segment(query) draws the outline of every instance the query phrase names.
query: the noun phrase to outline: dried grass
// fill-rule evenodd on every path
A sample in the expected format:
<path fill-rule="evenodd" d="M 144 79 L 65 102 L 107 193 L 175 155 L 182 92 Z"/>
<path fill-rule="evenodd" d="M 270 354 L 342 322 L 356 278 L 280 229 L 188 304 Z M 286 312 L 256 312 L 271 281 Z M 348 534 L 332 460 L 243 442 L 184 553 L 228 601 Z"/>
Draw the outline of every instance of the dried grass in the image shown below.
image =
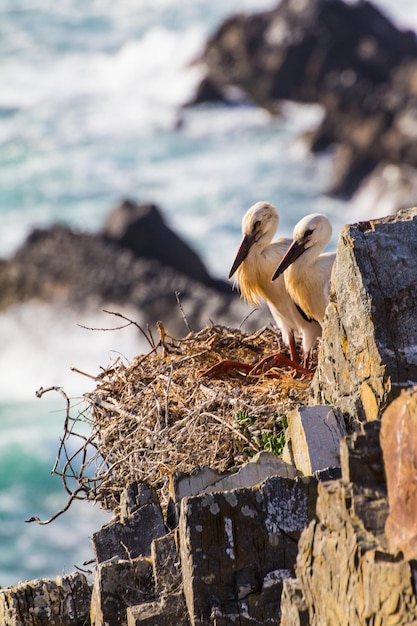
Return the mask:
<path fill-rule="evenodd" d="M 189 472 L 205 464 L 221 472 L 240 465 L 257 452 L 268 447 L 277 452 L 270 442 L 282 443 L 280 436 L 283 431 L 282 419 L 291 410 L 307 402 L 310 380 L 294 377 L 292 370 L 282 367 L 257 376 L 233 371 L 219 379 L 204 378 L 199 374 L 224 358 L 253 365 L 272 353 L 284 351 L 279 335 L 269 328 L 263 328 L 250 335 L 219 325 L 209 327 L 178 340 L 167 336 L 161 322 L 158 326 L 160 337 L 157 343 L 134 322 L 117 313 L 110 313 L 126 320 L 125 327 L 134 324 L 148 339 L 151 350 L 127 365 L 118 361 L 94 378 L 97 383 L 94 392 L 83 395 L 86 403 L 74 418 L 70 399 L 60 387 L 37 390 L 38 397 L 49 391 L 59 392 L 66 400 L 66 413 L 63 433 L 52 473 L 60 476 L 69 497 L 66 505 L 48 520 L 31 517 L 28 521 L 47 525 L 68 509 L 74 500 L 88 500 L 118 514 L 121 492 L 134 481 L 146 482 L 157 490 L 161 505 L 166 506 L 169 496 L 169 477 L 177 472 Z M 312 370 L 317 365 L 317 354 L 313 354 Z"/>
<path fill-rule="evenodd" d="M 89 498 L 99 502 L 104 508 L 117 511 L 122 490 L 135 480 L 144 481 L 158 490 L 162 505 L 167 502 L 169 476 L 176 472 L 188 472 L 201 465 L 208 465 L 222 472 L 246 461 L 263 446 L 259 436 L 264 432 L 278 432 L 282 429 L 281 417 L 294 407 L 306 402 L 310 382 L 293 376 L 292 372 L 285 368 L 274 370 L 278 378 L 245 375 L 234 371 L 221 379 L 208 379 L 199 375 L 200 371 L 225 358 L 254 364 L 267 355 L 283 349 L 278 335 L 270 328 L 264 328 L 251 335 L 221 326 L 212 326 L 178 340 L 166 336 L 161 324 L 159 342 L 148 354 L 138 357 L 129 365 L 119 364 L 104 372 L 94 392 L 86 397 L 92 411 L 92 431 L 95 435 L 95 444 L 101 459 Z M 251 415 L 252 427 L 236 419 L 238 415 Z"/>

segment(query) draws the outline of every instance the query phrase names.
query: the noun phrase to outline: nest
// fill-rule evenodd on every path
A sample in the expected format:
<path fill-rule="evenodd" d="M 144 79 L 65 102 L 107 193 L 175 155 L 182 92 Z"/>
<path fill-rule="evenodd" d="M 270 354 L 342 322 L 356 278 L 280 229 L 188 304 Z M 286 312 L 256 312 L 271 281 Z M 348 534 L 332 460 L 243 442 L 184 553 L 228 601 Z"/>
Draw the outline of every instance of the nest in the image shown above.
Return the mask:
<path fill-rule="evenodd" d="M 178 472 L 188 473 L 200 466 L 207 465 L 220 472 L 239 466 L 263 449 L 281 455 L 285 440 L 286 415 L 291 410 L 307 402 L 309 391 L 309 379 L 295 378 L 293 370 L 286 367 L 272 368 L 259 374 L 233 369 L 213 379 L 205 374 L 213 365 L 226 358 L 252 367 L 272 353 L 285 352 L 279 335 L 269 328 L 263 328 L 250 335 L 219 325 L 209 327 L 178 340 L 167 335 L 162 324 L 158 322 L 159 342 L 155 342 L 150 331 L 146 333 L 134 322 L 114 313 L 138 327 L 148 340 L 151 350 L 127 365 L 118 360 L 94 379 L 97 383 L 94 393 L 84 395 L 86 403 L 73 418 L 70 399 L 60 387 L 37 390 L 38 398 L 48 391 L 58 391 L 65 399 L 67 407 L 63 433 L 52 473 L 60 476 L 69 497 L 67 505 L 46 521 L 33 517 L 26 521 L 48 524 L 65 512 L 76 499 L 99 503 L 102 508 L 119 513 L 121 492 L 135 481 L 144 482 L 156 489 L 162 506 L 166 506 L 169 498 L 169 477 Z M 317 354 L 313 354 L 312 370 L 317 362 Z"/>
<path fill-rule="evenodd" d="M 160 324 L 160 341 L 156 344 L 152 339 L 149 353 L 138 357 L 129 365 L 117 364 L 103 373 L 94 392 L 86 397 L 90 406 L 92 437 L 87 441 L 96 447 L 100 464 L 93 479 L 89 479 L 88 499 L 99 502 L 102 507 L 118 512 L 121 491 L 134 481 L 143 481 L 157 489 L 162 505 L 167 504 L 170 475 L 179 472 L 189 472 L 201 465 L 207 465 L 219 471 L 224 471 L 246 462 L 257 452 L 263 449 L 279 452 L 283 444 L 283 420 L 288 411 L 306 402 L 310 381 L 295 377 L 289 368 L 274 369 L 265 374 L 255 376 L 233 370 L 217 380 L 201 375 L 202 371 L 225 358 L 254 365 L 267 355 L 284 350 L 280 338 L 272 329 L 264 328 L 250 335 L 218 325 L 209 327 L 178 340 L 168 337 Z"/>

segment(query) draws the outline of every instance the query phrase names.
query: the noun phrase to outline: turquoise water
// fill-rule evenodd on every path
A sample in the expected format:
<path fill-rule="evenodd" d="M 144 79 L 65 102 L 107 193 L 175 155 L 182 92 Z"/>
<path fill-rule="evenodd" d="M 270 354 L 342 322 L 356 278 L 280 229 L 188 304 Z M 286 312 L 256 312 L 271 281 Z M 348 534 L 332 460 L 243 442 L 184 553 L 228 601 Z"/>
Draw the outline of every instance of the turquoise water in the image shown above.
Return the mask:
<path fill-rule="evenodd" d="M 0 257 L 11 254 L 34 226 L 45 226 L 56 220 L 91 231 L 98 230 L 111 207 L 125 196 L 159 203 L 169 223 L 200 253 L 211 272 L 225 279 L 239 243 L 241 216 L 254 201 L 268 198 L 280 208 L 280 234 L 289 236 L 295 221 L 310 211 L 326 212 L 334 223 L 333 247 L 341 225 L 352 216 L 349 207 L 324 196 L 332 173 L 332 155 L 312 160 L 296 137 L 316 124 L 322 113 L 317 109 L 285 105 L 280 119 L 249 105 L 238 107 L 205 106 L 184 111 L 179 107 L 190 98 L 201 75 L 198 67 L 189 63 L 200 53 L 205 39 L 225 16 L 238 10 L 254 10 L 274 6 L 271 0 L 121 0 L 62 0 L 3 0 L 0 5 Z M 89 537 L 109 516 L 88 504 L 80 503 L 47 527 L 24 523 L 32 515 L 46 520 L 65 504 L 66 496 L 60 479 L 51 475 L 64 419 L 61 398 L 35 399 L 36 388 L 59 384 L 74 398 L 91 389 L 92 381 L 70 372 L 72 364 L 93 375 L 119 355 L 127 361 L 144 348 L 132 329 L 115 333 L 93 333 L 80 329 L 78 324 L 95 327 L 118 326 L 100 311 L 85 314 L 63 311 L 56 314 L 39 303 L 17 307 L 0 317 L 0 585 L 67 572 L 92 556 Z M 417 8 L 406 0 L 395 3 L 385 0 L 378 2 L 407 26 L 417 25 Z"/>
<path fill-rule="evenodd" d="M 73 571 L 76 565 L 85 569 L 83 562 L 93 557 L 89 536 L 110 518 L 108 514 L 85 502 L 75 503 L 68 512 L 49 525 L 25 522 L 34 515 L 45 521 L 57 513 L 67 502 L 61 478 L 50 473 L 55 462 L 60 437 L 63 433 L 64 409 L 62 402 L 41 399 L 36 402 L 2 404 L 0 408 L 1 439 L 0 444 L 0 585 L 5 586 L 19 581 L 43 576 L 50 577 Z"/>

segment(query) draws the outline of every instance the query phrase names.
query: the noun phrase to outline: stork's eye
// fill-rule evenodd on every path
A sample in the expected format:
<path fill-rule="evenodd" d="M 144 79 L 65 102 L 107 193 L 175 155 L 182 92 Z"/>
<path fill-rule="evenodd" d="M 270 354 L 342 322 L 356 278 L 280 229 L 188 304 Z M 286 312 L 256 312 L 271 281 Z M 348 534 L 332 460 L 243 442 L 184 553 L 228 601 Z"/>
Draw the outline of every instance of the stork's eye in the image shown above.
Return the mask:
<path fill-rule="evenodd" d="M 258 230 L 261 224 L 261 222 L 262 221 L 258 220 L 256 221 L 255 221 L 253 226 L 253 230 L 256 231 Z"/>
<path fill-rule="evenodd" d="M 307 238 L 311 236 L 313 232 L 313 230 L 311 229 L 305 231 L 304 238 Z"/>

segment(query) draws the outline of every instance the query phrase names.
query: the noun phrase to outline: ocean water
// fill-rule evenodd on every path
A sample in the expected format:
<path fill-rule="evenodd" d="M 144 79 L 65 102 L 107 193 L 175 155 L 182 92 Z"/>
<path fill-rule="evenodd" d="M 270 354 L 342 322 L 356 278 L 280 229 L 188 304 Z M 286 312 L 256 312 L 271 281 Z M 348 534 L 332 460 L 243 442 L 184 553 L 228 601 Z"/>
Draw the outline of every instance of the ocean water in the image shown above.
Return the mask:
<path fill-rule="evenodd" d="M 290 236 L 295 221 L 310 211 L 326 212 L 334 224 L 333 248 L 342 223 L 376 216 L 374 207 L 367 215 L 346 204 L 325 196 L 332 175 L 332 155 L 312 159 L 298 137 L 320 120 L 321 109 L 285 103 L 278 119 L 253 106 L 226 107 L 214 105 L 182 110 L 181 105 L 190 99 L 201 75 L 198 65 L 192 63 L 202 49 L 205 39 L 225 17 L 237 11 L 252 11 L 272 7 L 272 0 L 124 0 L 116 3 L 111 0 L 2 0 L 0 7 L 0 257 L 11 255 L 32 228 L 58 221 L 93 232 L 98 230 L 110 209 L 125 196 L 159 204 L 169 224 L 197 250 L 212 273 L 225 279 L 239 243 L 241 216 L 258 199 L 269 199 L 281 209 L 280 234 Z M 50 525 L 27 524 L 24 520 L 34 515 L 46 520 L 67 502 L 60 479 L 51 474 L 62 431 L 65 404 L 57 393 L 35 398 L 38 387 L 62 386 L 74 401 L 93 386 L 92 380 L 70 370 L 72 365 L 93 375 L 118 357 L 128 361 L 145 348 L 132 328 L 111 332 L 85 330 L 80 325 L 99 328 L 119 326 L 119 322 L 101 311 L 85 314 L 62 311 L 54 315 L 49 308 L 38 303 L 16 307 L 0 317 L 0 585 L 72 571 L 92 555 L 88 536 L 110 517 L 87 503 L 79 503 Z M 407 0 L 380 0 L 376 3 L 403 28 L 417 28 L 417 5 Z"/>

